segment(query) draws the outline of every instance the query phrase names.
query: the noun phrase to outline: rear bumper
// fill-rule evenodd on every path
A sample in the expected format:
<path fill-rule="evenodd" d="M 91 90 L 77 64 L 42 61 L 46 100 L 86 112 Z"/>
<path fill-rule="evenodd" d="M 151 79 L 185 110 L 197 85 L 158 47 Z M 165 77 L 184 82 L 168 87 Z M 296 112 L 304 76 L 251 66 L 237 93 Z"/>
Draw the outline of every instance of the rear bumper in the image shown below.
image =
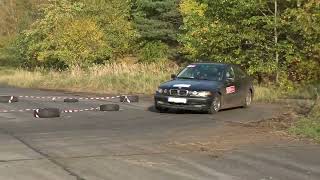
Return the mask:
<path fill-rule="evenodd" d="M 154 100 L 155 98 L 155 105 L 160 108 L 177 109 L 185 110 L 200 111 L 206 111 L 210 108 L 213 101 L 213 98 L 211 97 L 204 98 L 200 98 L 182 97 L 187 99 L 187 103 L 186 104 L 182 104 L 172 103 L 168 102 L 168 98 L 171 96 L 159 95 L 155 95 Z"/>

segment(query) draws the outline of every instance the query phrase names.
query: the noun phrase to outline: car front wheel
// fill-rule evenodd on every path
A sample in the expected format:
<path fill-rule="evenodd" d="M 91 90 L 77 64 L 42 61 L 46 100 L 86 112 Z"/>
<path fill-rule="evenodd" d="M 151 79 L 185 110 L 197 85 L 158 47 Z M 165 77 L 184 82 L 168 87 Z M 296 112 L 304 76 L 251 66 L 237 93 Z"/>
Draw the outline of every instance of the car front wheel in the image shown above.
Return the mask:
<path fill-rule="evenodd" d="M 220 111 L 221 107 L 221 96 L 219 95 L 215 97 L 208 111 L 209 114 L 214 114 Z"/>
<path fill-rule="evenodd" d="M 167 108 L 163 108 L 158 106 L 156 102 L 155 105 L 156 106 L 154 106 L 157 111 L 161 113 L 165 113 L 169 111 L 169 109 Z"/>

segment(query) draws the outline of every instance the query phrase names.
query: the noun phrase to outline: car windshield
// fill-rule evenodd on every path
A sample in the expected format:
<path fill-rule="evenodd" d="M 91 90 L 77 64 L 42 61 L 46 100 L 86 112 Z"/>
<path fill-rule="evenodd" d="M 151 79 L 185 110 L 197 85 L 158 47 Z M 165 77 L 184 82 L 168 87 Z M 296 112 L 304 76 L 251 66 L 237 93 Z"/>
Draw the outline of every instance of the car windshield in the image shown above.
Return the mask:
<path fill-rule="evenodd" d="M 178 74 L 177 78 L 182 79 L 192 79 L 203 80 L 218 81 L 222 81 L 224 69 L 223 66 L 215 64 L 194 64 L 188 66 Z"/>

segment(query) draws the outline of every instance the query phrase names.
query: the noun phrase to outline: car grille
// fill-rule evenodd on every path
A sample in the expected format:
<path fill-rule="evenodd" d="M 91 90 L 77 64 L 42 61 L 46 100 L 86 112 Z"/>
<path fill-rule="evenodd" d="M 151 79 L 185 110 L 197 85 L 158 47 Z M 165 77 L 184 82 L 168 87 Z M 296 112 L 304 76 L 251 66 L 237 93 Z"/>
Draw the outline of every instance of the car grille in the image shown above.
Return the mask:
<path fill-rule="evenodd" d="M 188 96 L 188 90 L 178 89 L 172 89 L 168 92 L 170 92 L 170 95 L 175 96 Z"/>

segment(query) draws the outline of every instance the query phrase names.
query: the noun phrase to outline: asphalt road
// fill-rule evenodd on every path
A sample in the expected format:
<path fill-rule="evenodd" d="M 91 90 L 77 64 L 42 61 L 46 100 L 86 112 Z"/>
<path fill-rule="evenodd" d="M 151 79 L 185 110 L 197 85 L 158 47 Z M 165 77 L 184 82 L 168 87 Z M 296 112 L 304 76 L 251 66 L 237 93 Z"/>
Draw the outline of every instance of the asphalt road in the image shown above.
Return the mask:
<path fill-rule="evenodd" d="M 251 129 L 234 126 L 228 126 L 229 123 L 246 123 L 260 121 L 274 117 L 284 112 L 286 108 L 278 105 L 254 104 L 250 109 L 236 109 L 226 110 L 214 115 L 191 113 L 175 113 L 161 114 L 153 111 L 152 102 L 149 98 L 142 98 L 141 102 L 134 104 L 121 104 L 120 112 L 106 112 L 92 111 L 62 114 L 61 118 L 47 119 L 37 119 L 32 117 L 32 112 L 18 112 L 0 113 L 0 180 L 67 180 L 71 179 L 82 180 L 120 180 L 124 179 L 137 180 L 186 180 L 190 179 L 199 180 L 229 180 L 233 179 L 254 180 L 287 180 L 320 179 L 320 146 L 292 140 L 275 135 L 263 129 Z M 60 100 L 31 99 L 21 98 L 18 103 L 8 104 L 0 104 L 0 110 L 14 110 L 50 107 L 57 107 L 62 110 L 91 108 L 110 102 L 101 100 L 84 100 L 78 103 L 64 103 Z M 59 92 L 0 87 L 0 95 L 33 96 L 76 96 L 76 94 L 69 94 Z M 111 101 L 118 103 L 118 98 Z"/>

